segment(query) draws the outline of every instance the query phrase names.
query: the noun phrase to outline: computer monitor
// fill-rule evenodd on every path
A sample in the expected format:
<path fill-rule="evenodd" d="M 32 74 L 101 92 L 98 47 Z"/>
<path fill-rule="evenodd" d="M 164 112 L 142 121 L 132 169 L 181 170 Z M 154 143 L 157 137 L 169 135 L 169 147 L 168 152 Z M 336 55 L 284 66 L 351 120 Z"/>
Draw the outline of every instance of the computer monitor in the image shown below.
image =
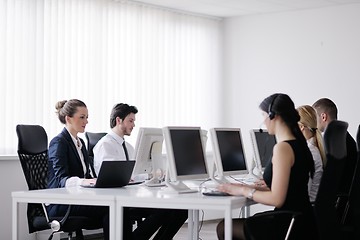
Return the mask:
<path fill-rule="evenodd" d="M 149 174 L 151 176 L 150 180 L 146 182 L 147 185 L 156 184 L 160 184 L 163 179 L 163 176 L 165 172 L 166 166 L 165 162 L 162 157 L 162 147 L 164 138 L 163 133 L 161 128 L 140 128 L 139 130 L 135 147 L 135 160 L 136 160 L 133 172 L 133 175 L 145 174 Z"/>
<path fill-rule="evenodd" d="M 212 142 L 214 157 L 215 168 L 211 175 L 212 179 L 218 182 L 227 182 L 226 176 L 244 175 L 249 173 L 248 169 L 242 141 L 241 132 L 239 128 L 211 128 L 210 133 Z"/>
<path fill-rule="evenodd" d="M 271 159 L 272 158 L 273 148 L 276 143 L 276 139 L 274 135 L 270 135 L 267 130 L 259 129 L 251 129 L 250 132 L 254 155 L 255 166 L 262 172 Z"/>
<path fill-rule="evenodd" d="M 180 193 L 187 192 L 193 192 L 198 190 L 191 189 L 182 182 L 184 180 L 207 179 L 209 178 L 207 163 L 205 157 L 205 142 L 204 144 L 206 131 L 202 131 L 200 127 L 164 127 L 163 130 L 165 141 L 168 161 L 166 183 L 168 187 Z"/>

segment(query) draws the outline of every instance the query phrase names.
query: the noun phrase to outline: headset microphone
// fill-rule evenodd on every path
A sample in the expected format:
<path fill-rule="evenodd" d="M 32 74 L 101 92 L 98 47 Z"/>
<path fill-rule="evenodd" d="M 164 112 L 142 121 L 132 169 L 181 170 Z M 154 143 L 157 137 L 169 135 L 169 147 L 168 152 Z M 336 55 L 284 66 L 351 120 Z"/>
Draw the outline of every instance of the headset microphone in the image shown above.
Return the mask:
<path fill-rule="evenodd" d="M 259 132 L 262 133 L 263 133 L 263 128 L 262 130 L 263 121 L 259 126 Z"/>

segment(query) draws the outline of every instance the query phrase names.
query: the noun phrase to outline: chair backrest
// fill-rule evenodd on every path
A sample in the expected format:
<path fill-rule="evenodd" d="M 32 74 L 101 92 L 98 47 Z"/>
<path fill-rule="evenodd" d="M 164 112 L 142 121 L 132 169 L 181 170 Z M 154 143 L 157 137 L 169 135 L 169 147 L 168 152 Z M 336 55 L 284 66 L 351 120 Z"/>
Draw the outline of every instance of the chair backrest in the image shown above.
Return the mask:
<path fill-rule="evenodd" d="M 107 134 L 108 133 L 101 132 L 95 133 L 89 132 L 85 132 L 85 136 L 87 140 L 87 148 L 89 156 L 92 158 L 94 157 L 93 149 L 96 144 L 101 138 Z"/>
<path fill-rule="evenodd" d="M 29 190 L 43 189 L 47 188 L 47 180 L 48 158 L 48 140 L 47 135 L 43 127 L 36 125 L 17 125 L 16 130 L 18 137 L 18 154 L 21 164 L 27 183 Z"/>
<path fill-rule="evenodd" d="M 353 239 L 359 239 L 360 235 L 360 204 L 359 206 L 360 198 L 360 126 L 359 124 L 356 137 L 357 151 L 357 160 L 355 166 L 351 184 L 350 186 L 349 195 L 348 201 L 345 207 L 344 215 L 343 216 L 342 223 L 348 226 L 352 226 L 352 229 L 355 230 L 353 233 L 354 234 Z"/>
<path fill-rule="evenodd" d="M 47 188 L 47 181 L 48 159 L 48 140 L 47 135 L 43 127 L 36 125 L 17 125 L 16 130 L 18 138 L 18 154 L 28 187 L 29 190 L 34 190 Z M 28 220 L 29 229 L 29 233 L 31 233 L 40 230 L 33 227 L 35 226 L 33 224 L 35 218 L 45 216 L 42 208 L 41 204 L 28 204 L 27 214 Z M 47 228 L 45 224 L 44 229 Z"/>
<path fill-rule="evenodd" d="M 338 194 L 341 187 L 342 177 L 347 156 L 347 152 L 346 143 L 348 123 L 341 121 L 333 120 L 335 121 L 330 122 L 324 132 L 324 146 L 327 159 L 327 163 L 324 169 L 322 178 L 319 187 L 314 207 L 320 236 L 321 239 L 338 239 L 340 232 L 340 228 L 337 212 L 337 208 Z"/>

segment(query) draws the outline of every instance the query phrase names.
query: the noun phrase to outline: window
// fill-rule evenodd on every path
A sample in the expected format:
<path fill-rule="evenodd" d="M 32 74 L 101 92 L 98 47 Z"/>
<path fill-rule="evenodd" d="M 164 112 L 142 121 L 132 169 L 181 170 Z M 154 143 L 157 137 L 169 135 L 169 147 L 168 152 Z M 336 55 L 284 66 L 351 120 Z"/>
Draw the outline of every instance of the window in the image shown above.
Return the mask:
<path fill-rule="evenodd" d="M 0 90 L 1 110 L 0 127 L 1 131 L 0 146 L 0 155 L 16 154 L 17 140 L 15 129 L 16 124 L 40 124 L 47 130 L 49 141 L 63 128 L 55 114 L 55 103 L 60 100 L 75 98 L 83 100 L 89 109 L 89 122 L 86 131 L 108 131 L 110 111 L 114 104 L 122 102 L 134 105 L 139 109 L 136 122 L 136 127 L 162 127 L 168 125 L 181 125 L 200 126 L 205 129 L 218 124 L 221 107 L 221 70 L 222 58 L 221 19 L 198 16 L 128 1 L 98 0 L 0 0 Z M 136 131 L 134 131 L 129 141 L 135 144 Z"/>

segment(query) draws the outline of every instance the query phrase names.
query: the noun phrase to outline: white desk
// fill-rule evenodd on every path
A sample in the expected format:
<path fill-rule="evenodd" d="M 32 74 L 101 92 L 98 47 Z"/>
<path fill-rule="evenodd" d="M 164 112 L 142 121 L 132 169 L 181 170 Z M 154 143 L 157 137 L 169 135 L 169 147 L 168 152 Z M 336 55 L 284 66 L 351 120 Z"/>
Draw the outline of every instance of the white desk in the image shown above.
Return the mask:
<path fill-rule="evenodd" d="M 244 207 L 248 203 L 245 197 L 217 197 L 203 196 L 200 192 L 194 193 L 177 194 L 159 190 L 159 188 L 151 188 L 143 186 L 131 186 L 126 189 L 126 191 L 118 191 L 114 192 L 116 198 L 117 208 L 116 206 L 117 212 L 116 217 L 122 219 L 122 212 L 123 207 L 144 207 L 157 208 L 180 209 L 188 209 L 189 210 L 189 239 L 198 239 L 198 209 L 209 210 L 219 210 L 224 211 L 225 221 L 225 235 L 228 240 L 232 239 L 232 210 Z M 121 229 L 117 227 L 118 232 L 116 234 L 117 237 L 121 236 Z"/>
<path fill-rule="evenodd" d="M 19 235 L 17 225 L 18 227 L 19 209 L 19 203 L 43 203 L 83 205 L 105 206 L 109 206 L 109 224 L 110 238 L 111 240 L 115 239 L 116 219 L 116 205 L 115 198 L 110 189 L 97 189 L 93 191 L 83 191 L 86 189 L 78 188 L 58 188 L 54 189 L 50 189 L 29 191 L 12 192 L 12 240 L 18 240 Z"/>
<path fill-rule="evenodd" d="M 160 208 L 189 209 L 189 239 L 198 239 L 198 209 L 219 210 L 224 211 L 225 221 L 225 239 L 230 240 L 232 237 L 232 209 L 241 208 L 249 204 L 245 197 L 216 197 L 204 196 L 200 193 L 192 193 L 182 194 L 168 193 L 158 188 L 151 188 L 139 185 L 136 186 L 128 186 L 123 188 L 113 189 L 94 189 L 76 188 L 64 189 L 66 188 L 18 192 L 12 192 L 13 204 L 13 240 L 17 240 L 18 232 L 17 234 L 18 205 L 20 202 L 27 203 L 33 203 L 44 202 L 60 204 L 95 205 L 109 206 L 110 218 L 110 240 L 120 240 L 122 235 L 123 207 L 141 207 Z"/>

